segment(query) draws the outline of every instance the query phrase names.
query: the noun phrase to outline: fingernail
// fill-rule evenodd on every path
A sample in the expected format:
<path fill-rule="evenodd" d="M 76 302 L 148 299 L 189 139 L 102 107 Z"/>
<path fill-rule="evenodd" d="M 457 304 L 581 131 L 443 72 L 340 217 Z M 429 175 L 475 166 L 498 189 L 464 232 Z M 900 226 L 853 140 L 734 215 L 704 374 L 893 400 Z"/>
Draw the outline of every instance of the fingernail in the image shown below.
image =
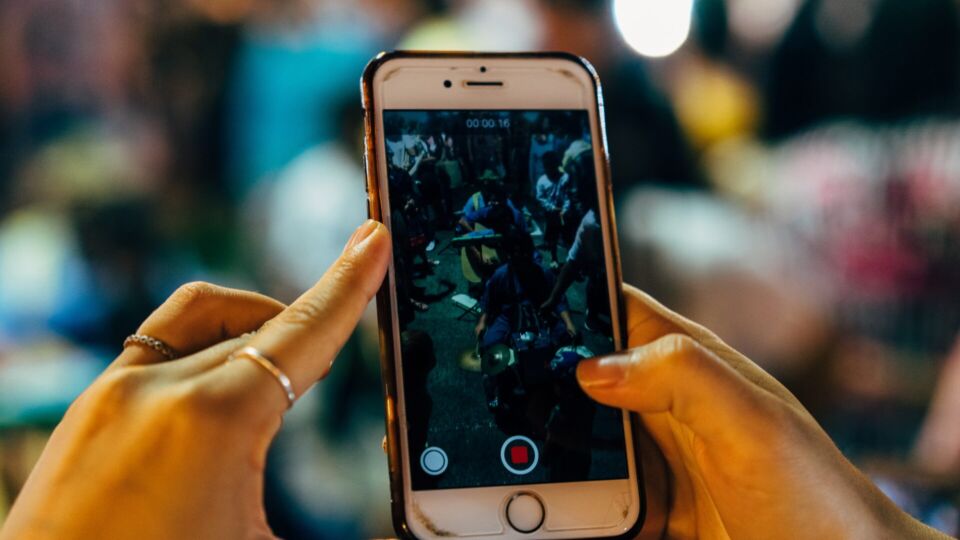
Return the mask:
<path fill-rule="evenodd" d="M 379 224 L 376 220 L 368 220 L 357 228 L 345 246 L 344 251 L 345 252 L 355 247 L 368 237 L 378 228 Z"/>
<path fill-rule="evenodd" d="M 584 361 L 579 364 L 577 370 L 577 377 L 583 389 L 603 389 L 615 387 L 623 382 L 626 376 L 627 368 L 624 356 L 608 356 L 600 358 Z"/>

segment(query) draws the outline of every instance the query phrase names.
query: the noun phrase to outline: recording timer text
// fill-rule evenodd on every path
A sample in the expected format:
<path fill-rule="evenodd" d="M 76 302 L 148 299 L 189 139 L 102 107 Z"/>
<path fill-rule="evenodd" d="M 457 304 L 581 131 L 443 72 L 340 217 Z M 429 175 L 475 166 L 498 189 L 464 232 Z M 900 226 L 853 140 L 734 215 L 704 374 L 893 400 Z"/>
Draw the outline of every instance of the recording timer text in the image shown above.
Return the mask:
<path fill-rule="evenodd" d="M 467 118 L 465 121 L 466 128 L 473 129 L 482 128 L 480 129 L 509 128 L 510 126 L 510 118 Z"/>

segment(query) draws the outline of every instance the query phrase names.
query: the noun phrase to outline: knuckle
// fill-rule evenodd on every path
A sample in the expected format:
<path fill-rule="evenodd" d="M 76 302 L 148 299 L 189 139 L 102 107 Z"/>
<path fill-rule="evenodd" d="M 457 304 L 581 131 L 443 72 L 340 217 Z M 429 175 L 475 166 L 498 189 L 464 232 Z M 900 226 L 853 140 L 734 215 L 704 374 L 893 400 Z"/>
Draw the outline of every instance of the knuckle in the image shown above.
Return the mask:
<path fill-rule="evenodd" d="M 216 396 L 207 390 L 205 386 L 193 380 L 185 380 L 171 385 L 162 392 L 158 394 L 156 408 L 166 417 L 180 422 L 189 424 L 201 422 L 208 419 L 213 419 L 222 408 L 218 406 Z"/>
<path fill-rule="evenodd" d="M 325 311 L 326 300 L 325 295 L 319 297 L 315 296 L 303 298 L 285 310 L 280 318 L 283 323 L 288 325 L 303 326 L 307 326 L 314 323 L 322 318 Z"/>
<path fill-rule="evenodd" d="M 181 381 L 171 386 L 165 394 L 164 399 L 166 405 L 174 412 L 192 412 L 202 410 L 202 404 L 198 394 L 196 385 L 191 381 Z"/>
<path fill-rule="evenodd" d="M 184 308 L 192 306 L 206 299 L 217 296 L 220 292 L 221 288 L 208 282 L 198 281 L 194 281 L 182 285 L 171 295 L 170 300 L 179 306 Z"/>
<path fill-rule="evenodd" d="M 704 363 L 708 361 L 708 357 L 702 353 L 702 348 L 696 341 L 686 334 L 673 333 L 666 336 L 661 339 L 661 345 L 664 355 L 670 357 L 672 361 L 680 364 L 683 368 L 696 369 L 703 367 Z"/>
<path fill-rule="evenodd" d="M 685 356 L 689 355 L 696 350 L 697 346 L 695 341 L 687 335 L 678 333 L 672 333 L 661 338 L 662 345 L 666 351 L 672 354 L 680 356 Z"/>
<path fill-rule="evenodd" d="M 145 385 L 143 371 L 137 368 L 127 368 L 107 373 L 102 376 L 77 400 L 77 404 L 92 408 L 98 415 L 111 416 L 130 407 L 131 403 L 141 396 Z"/>
<path fill-rule="evenodd" d="M 360 257 L 355 250 L 349 250 L 341 256 L 332 269 L 339 278 L 350 275 L 350 273 L 357 269 L 359 265 L 359 259 Z"/>
<path fill-rule="evenodd" d="M 369 298 L 375 293 L 380 283 L 377 283 L 374 287 L 366 278 L 366 263 L 361 256 L 354 254 L 349 254 L 341 259 L 333 270 L 333 283 L 344 291 L 352 295 L 362 294 Z"/>
<path fill-rule="evenodd" d="M 105 396 L 112 396 L 121 399 L 126 398 L 136 393 L 140 385 L 139 371 L 133 368 L 119 370 L 105 375 L 98 381 L 97 386 L 98 393 Z"/>

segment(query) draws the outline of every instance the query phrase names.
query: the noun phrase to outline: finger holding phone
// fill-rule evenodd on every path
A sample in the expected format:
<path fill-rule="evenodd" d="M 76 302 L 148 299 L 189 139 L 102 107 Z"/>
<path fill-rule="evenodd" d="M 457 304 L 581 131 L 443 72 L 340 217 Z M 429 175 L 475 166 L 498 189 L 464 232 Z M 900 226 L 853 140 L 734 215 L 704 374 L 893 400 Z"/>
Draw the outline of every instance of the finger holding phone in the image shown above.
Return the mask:
<path fill-rule="evenodd" d="M 588 394 L 599 402 L 638 412 L 666 458 L 673 478 L 674 493 L 666 537 L 678 539 L 713 538 L 758 539 L 785 537 L 796 539 L 848 538 L 948 538 L 903 513 L 844 457 L 809 413 L 784 386 L 707 329 L 675 313 L 634 287 L 624 286 L 628 312 L 629 344 L 632 348 L 612 356 L 585 361 L 578 366 L 578 379 Z"/>

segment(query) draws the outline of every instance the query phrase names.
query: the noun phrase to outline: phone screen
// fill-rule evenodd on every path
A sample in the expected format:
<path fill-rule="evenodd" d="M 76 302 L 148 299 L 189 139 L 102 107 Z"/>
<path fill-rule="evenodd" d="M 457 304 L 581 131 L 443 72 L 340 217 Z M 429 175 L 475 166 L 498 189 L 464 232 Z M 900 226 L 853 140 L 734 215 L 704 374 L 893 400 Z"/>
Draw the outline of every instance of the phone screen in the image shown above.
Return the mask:
<path fill-rule="evenodd" d="M 590 401 L 576 384 L 575 369 L 580 360 L 614 351 L 611 314 L 589 118 L 586 110 L 384 110 L 383 114 L 391 227 L 394 244 L 394 272 L 400 331 L 401 359 L 412 487 L 416 490 L 619 479 L 628 477 L 622 412 Z"/>

